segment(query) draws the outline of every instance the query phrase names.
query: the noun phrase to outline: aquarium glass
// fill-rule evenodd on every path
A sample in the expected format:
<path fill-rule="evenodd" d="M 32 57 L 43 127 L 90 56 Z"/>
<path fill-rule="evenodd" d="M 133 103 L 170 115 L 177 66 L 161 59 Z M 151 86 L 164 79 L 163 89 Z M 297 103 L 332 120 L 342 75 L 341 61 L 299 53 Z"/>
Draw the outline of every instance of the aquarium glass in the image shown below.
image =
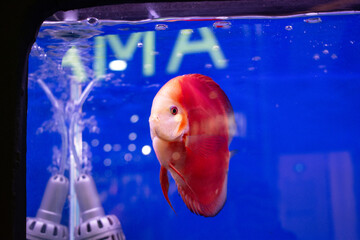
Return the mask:
<path fill-rule="evenodd" d="M 115 216 L 121 223 L 123 234 L 130 239 L 360 239 L 360 16 L 358 12 L 335 12 L 329 13 L 272 17 L 254 16 L 165 18 L 135 21 L 124 21 L 93 18 L 43 22 L 29 57 L 27 136 L 27 217 L 42 222 L 38 214 L 43 198 L 54 198 L 48 205 L 60 214 L 54 221 L 68 228 L 68 239 L 75 239 L 76 231 L 91 231 L 85 229 L 76 230 L 84 221 L 76 196 L 74 184 L 82 176 L 92 176 L 97 191 L 89 192 L 79 186 L 85 202 L 99 199 L 99 216 Z M 224 91 L 232 104 L 237 129 L 229 148 L 232 156 L 229 163 L 227 199 L 223 209 L 214 217 L 203 217 L 190 212 L 179 195 L 174 180 L 170 178 L 169 197 L 176 213 L 171 209 L 163 195 L 159 180 L 160 164 L 154 152 L 150 135 L 149 118 L 153 98 L 162 86 L 173 77 L 196 72 L 211 77 Z M 52 188 L 52 194 L 43 195 L 50 178 L 58 175 L 69 181 L 66 188 Z M 63 198 L 57 208 L 50 205 Z M 43 226 L 39 231 L 49 231 L 49 221 L 46 230 Z"/>

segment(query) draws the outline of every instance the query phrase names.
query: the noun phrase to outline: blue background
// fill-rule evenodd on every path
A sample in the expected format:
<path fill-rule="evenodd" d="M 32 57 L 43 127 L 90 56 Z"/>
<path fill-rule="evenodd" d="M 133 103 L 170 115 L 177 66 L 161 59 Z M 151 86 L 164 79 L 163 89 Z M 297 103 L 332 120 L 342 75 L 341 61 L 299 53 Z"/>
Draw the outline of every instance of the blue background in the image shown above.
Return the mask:
<path fill-rule="evenodd" d="M 156 32 L 156 60 L 155 75 L 148 77 L 142 75 L 142 50 L 137 49 L 126 70 L 118 73 L 107 68 L 107 73 L 113 73 L 112 79 L 94 88 L 83 108 L 86 118 L 94 114 L 100 133 L 91 133 L 86 129 L 83 133 L 83 138 L 90 146 L 94 178 L 105 213 L 118 215 L 127 239 L 360 239 L 360 88 L 360 16 L 356 14 L 320 15 L 321 21 L 305 21 L 309 16 L 278 18 L 232 19 L 230 29 L 213 28 L 214 21 L 186 21 L 166 22 L 168 29 Z M 162 195 L 159 179 L 160 166 L 153 150 L 148 156 L 141 153 L 142 146 L 151 144 L 148 122 L 152 100 L 160 87 L 173 77 L 189 73 L 200 73 L 212 77 L 227 94 L 233 106 L 239 131 L 230 145 L 230 150 L 237 150 L 236 155 L 230 160 L 227 201 L 223 209 L 216 217 L 206 218 L 192 214 L 187 208 L 178 194 L 174 182 L 170 183 L 169 197 L 177 213 L 173 212 Z M 35 216 L 50 173 L 47 168 L 51 165 L 53 145 L 60 147 L 60 134 L 47 132 L 35 134 L 42 123 L 52 117 L 51 105 L 40 87 L 34 83 L 29 83 L 27 143 L 27 216 Z M 228 63 L 227 68 L 219 69 L 215 67 L 208 53 L 198 53 L 185 55 L 178 71 L 174 74 L 167 74 L 166 69 L 180 29 L 193 29 L 191 41 L 200 40 L 199 27 L 209 27 L 213 32 Z M 93 38 L 66 40 L 53 39 L 40 34 L 68 28 L 64 25 L 53 27 L 42 27 L 37 42 L 55 62 L 61 63 L 62 54 L 50 54 L 59 48 L 58 53 L 76 45 L 82 50 L 84 64 L 92 67 L 93 55 Z M 99 25 L 100 35 L 118 34 L 124 42 L 132 32 L 152 31 L 157 23 L 152 22 L 136 25 L 119 24 L 111 26 Z M 29 73 L 36 72 L 44 63 L 32 55 L 29 65 Z M 121 151 L 104 151 L 104 144 L 121 144 Z M 62 223 L 68 224 L 69 205 L 67 201 L 64 208 Z M 51 76 L 46 80 L 51 88 L 58 84 L 56 78 Z M 116 58 L 108 47 L 107 63 Z M 131 123 L 130 117 L 138 114 L 139 122 Z M 137 138 L 132 142 L 128 137 L 130 133 L 137 133 Z M 133 153 L 127 149 L 131 142 L 137 147 Z M 131 161 L 125 161 L 124 156 L 129 153 L 133 154 Z M 90 144 L 95 138 L 99 141 L 98 147 Z M 109 167 L 104 164 L 104 159 L 112 159 Z M 120 31 L 125 26 L 131 30 Z M 61 91 L 54 94 L 60 97 Z"/>

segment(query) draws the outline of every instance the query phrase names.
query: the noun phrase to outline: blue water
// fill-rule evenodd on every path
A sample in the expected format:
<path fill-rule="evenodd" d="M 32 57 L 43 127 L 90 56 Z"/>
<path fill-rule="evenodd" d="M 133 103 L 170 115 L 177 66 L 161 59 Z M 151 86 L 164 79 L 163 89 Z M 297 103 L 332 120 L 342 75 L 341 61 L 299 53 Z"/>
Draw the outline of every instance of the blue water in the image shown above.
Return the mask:
<path fill-rule="evenodd" d="M 82 140 L 89 149 L 85 154 L 92 166 L 88 170 L 94 178 L 105 213 L 114 214 L 120 219 L 126 239 L 360 239 L 360 16 L 357 12 L 308 16 L 297 16 L 277 18 L 226 18 L 225 27 L 219 27 L 218 20 L 181 20 L 147 21 L 134 23 L 101 21 L 93 27 L 84 21 L 76 23 L 43 24 L 29 60 L 29 75 L 27 137 L 27 215 L 33 217 L 39 207 L 47 180 L 57 168 L 53 162 L 54 146 L 61 149 L 60 133 L 50 130 L 53 114 L 50 102 L 35 80 L 41 78 L 47 84 L 57 98 L 65 102 L 70 98 L 70 81 L 76 74 L 75 62 L 80 63 L 86 75 L 85 81 L 75 86 L 84 89 L 89 81 L 101 75 L 94 67 L 96 42 L 103 38 L 105 55 L 101 55 L 106 76 L 92 90 L 82 108 L 83 120 L 93 116 L 97 123 L 93 121 L 82 131 Z M 230 161 L 227 200 L 223 209 L 216 217 L 206 218 L 190 213 L 178 193 L 174 181 L 170 182 L 169 197 L 177 213 L 173 212 L 163 196 L 159 181 L 160 165 L 152 148 L 148 119 L 153 98 L 162 85 L 175 76 L 190 73 L 201 73 L 214 79 L 226 93 L 234 109 L 237 126 L 237 132 L 229 148 L 237 151 Z M 109 63 L 119 59 L 109 39 L 122 44 L 122 57 L 128 66 L 122 71 L 110 70 Z M 80 58 L 67 65 L 62 59 L 71 47 L 76 50 Z M 132 52 L 126 56 L 124 48 L 129 47 L 135 32 L 141 34 Z M 70 206 L 67 200 L 63 213 L 62 224 L 68 225 Z M 172 58 L 180 58 L 180 63 L 170 72 L 169 67 Z M 184 42 L 182 55 L 173 52 L 180 40 Z M 141 152 L 144 146 L 151 146 L 150 154 Z M 214 43 L 211 48 L 201 49 L 207 41 Z M 144 63 L 144 58 L 154 56 L 153 61 Z M 154 49 L 148 48 L 152 42 L 144 39 L 154 39 Z"/>

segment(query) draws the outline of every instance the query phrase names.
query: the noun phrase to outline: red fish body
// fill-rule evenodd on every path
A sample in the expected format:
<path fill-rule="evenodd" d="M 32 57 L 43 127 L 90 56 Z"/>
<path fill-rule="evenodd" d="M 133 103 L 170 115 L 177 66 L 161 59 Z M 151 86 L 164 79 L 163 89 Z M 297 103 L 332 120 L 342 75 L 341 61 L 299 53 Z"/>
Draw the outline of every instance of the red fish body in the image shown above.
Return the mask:
<path fill-rule="evenodd" d="M 222 208 L 225 202 L 227 193 L 227 177 L 230 155 L 228 147 L 232 137 L 235 126 L 232 107 L 227 97 L 218 84 L 208 77 L 198 74 L 191 74 L 173 78 L 162 87 L 154 99 L 149 121 L 154 150 L 161 165 L 160 180 L 164 195 L 170 205 L 167 193 L 168 187 L 167 171 L 169 170 L 177 185 L 178 190 L 184 202 L 191 211 L 202 216 L 215 216 Z"/>

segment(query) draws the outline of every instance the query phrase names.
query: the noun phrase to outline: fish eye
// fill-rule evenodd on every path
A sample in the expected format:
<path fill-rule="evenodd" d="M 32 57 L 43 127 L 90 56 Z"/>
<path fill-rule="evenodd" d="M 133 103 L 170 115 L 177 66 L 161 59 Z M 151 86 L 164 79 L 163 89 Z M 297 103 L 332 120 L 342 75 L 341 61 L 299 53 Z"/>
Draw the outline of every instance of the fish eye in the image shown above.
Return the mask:
<path fill-rule="evenodd" d="M 172 106 L 171 108 L 170 106 L 170 111 L 172 115 L 176 115 L 178 112 L 178 108 L 176 106 Z"/>

